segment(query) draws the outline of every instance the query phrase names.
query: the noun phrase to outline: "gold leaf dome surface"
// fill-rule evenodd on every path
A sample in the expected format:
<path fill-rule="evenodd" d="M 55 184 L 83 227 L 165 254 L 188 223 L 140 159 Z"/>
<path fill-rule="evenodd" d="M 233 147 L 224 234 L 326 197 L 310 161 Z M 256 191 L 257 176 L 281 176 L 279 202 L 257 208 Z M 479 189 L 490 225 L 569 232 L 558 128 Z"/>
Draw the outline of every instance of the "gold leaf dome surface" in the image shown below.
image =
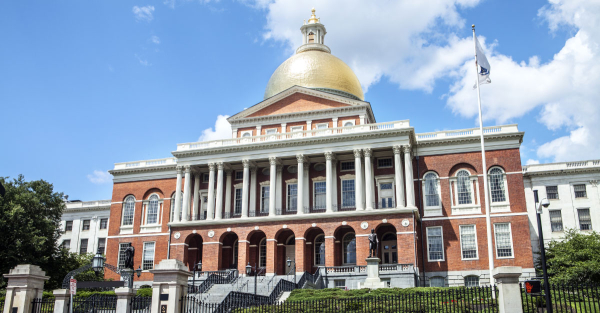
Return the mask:
<path fill-rule="evenodd" d="M 267 85 L 264 97 L 266 99 L 271 97 L 295 85 L 309 88 L 339 91 L 350 94 L 364 101 L 364 95 L 359 81 L 357 77 L 350 67 L 341 60 L 327 52 L 319 50 L 309 50 L 297 53 L 288 59 L 279 66 L 272 75 Z"/>

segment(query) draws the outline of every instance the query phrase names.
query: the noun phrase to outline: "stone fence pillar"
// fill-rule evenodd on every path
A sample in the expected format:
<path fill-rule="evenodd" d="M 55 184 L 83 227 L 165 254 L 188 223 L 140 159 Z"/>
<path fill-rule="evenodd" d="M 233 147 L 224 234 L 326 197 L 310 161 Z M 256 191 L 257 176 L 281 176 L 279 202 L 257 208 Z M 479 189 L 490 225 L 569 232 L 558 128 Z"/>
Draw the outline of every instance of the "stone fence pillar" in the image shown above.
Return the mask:
<path fill-rule="evenodd" d="M 152 286 L 153 290 L 152 295 L 152 302 L 151 313 L 175 313 L 179 312 L 180 306 L 180 299 L 187 294 L 188 277 L 192 275 L 184 263 L 175 259 L 164 259 L 152 270 L 149 271 L 154 274 L 154 280 Z M 166 306 L 166 310 L 162 308 Z"/>
<path fill-rule="evenodd" d="M 32 310 L 32 301 L 37 298 L 42 298 L 43 292 L 44 282 L 49 279 L 41 269 L 39 266 L 28 264 L 21 264 L 10 270 L 9 274 L 3 274 L 8 280 L 6 291 L 6 295 L 5 300 L 4 313 L 13 313 L 13 309 L 16 308 L 16 313 L 30 313 Z"/>
<path fill-rule="evenodd" d="M 54 297 L 55 295 L 54 313 L 68 313 L 69 311 L 70 293 L 68 289 L 58 289 L 53 291 Z"/>
<path fill-rule="evenodd" d="M 496 286 L 499 291 L 498 301 L 500 313 L 523 313 L 521 295 L 521 291 L 519 285 L 519 278 L 522 273 L 522 267 L 506 266 L 498 267 L 493 269 L 493 276 L 496 282 Z"/>
<path fill-rule="evenodd" d="M 115 293 L 117 297 L 116 313 L 130 313 L 130 308 L 131 308 L 130 304 L 133 296 L 135 295 L 135 291 L 131 288 L 125 287 L 120 287 L 122 288 L 117 288 L 115 289 Z"/>

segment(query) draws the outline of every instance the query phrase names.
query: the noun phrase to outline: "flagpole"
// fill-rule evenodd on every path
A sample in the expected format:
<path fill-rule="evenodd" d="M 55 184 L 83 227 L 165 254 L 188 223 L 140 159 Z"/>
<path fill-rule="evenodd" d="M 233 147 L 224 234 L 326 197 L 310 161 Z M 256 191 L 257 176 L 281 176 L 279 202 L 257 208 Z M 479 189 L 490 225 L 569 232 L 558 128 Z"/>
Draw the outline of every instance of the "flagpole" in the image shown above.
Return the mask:
<path fill-rule="evenodd" d="M 479 122 L 480 133 L 481 149 L 483 171 L 485 211 L 487 235 L 487 241 L 489 265 L 490 286 L 494 284 L 493 272 L 494 266 L 494 259 L 492 243 L 492 233 L 490 212 L 490 208 L 488 188 L 488 179 L 484 143 L 484 137 L 482 121 L 482 113 L 480 91 L 479 76 L 477 62 L 477 45 L 475 31 L 475 26 L 473 23 L 472 27 L 474 44 L 476 77 L 476 81 L 478 100 Z"/>

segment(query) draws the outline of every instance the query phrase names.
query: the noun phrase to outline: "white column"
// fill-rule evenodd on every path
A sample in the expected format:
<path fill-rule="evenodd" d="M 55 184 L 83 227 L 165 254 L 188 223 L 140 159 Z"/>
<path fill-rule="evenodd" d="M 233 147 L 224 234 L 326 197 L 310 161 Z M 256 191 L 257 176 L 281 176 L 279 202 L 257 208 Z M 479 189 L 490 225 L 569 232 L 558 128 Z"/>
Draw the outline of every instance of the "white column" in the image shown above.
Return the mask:
<path fill-rule="evenodd" d="M 185 178 L 183 200 L 182 217 L 182 221 L 188 221 L 189 219 L 190 210 L 191 180 L 191 169 L 189 165 L 185 165 Z"/>
<path fill-rule="evenodd" d="M 257 173 L 258 167 L 254 166 L 250 168 L 250 181 L 249 202 L 250 200 L 249 207 L 249 211 L 251 212 L 255 212 L 256 214 L 256 206 L 257 184 Z"/>
<path fill-rule="evenodd" d="M 306 130 L 312 130 L 312 121 L 307 121 L 307 126 Z"/>
<path fill-rule="evenodd" d="M 307 158 L 306 161 L 304 168 L 304 187 L 306 192 L 304 194 L 304 205 L 307 210 L 311 206 L 310 201 L 310 195 L 311 185 L 309 172 L 310 162 Z"/>
<path fill-rule="evenodd" d="M 178 165 L 176 170 L 177 172 L 176 192 L 175 197 L 175 211 L 173 217 L 173 221 L 180 221 L 181 205 L 181 199 L 182 171 L 183 167 Z"/>
<path fill-rule="evenodd" d="M 215 182 L 215 165 L 214 163 L 210 163 L 208 164 L 209 168 L 209 177 L 208 190 L 207 213 L 207 220 L 213 220 L 214 218 L 215 200 L 215 192 L 214 188 Z"/>
<path fill-rule="evenodd" d="M 282 192 L 283 192 L 282 187 L 282 172 L 283 166 L 281 165 L 277 165 L 277 169 L 276 186 L 275 188 L 276 192 L 276 209 L 278 209 L 282 210 L 284 206 L 283 207 L 282 199 L 283 201 Z"/>
<path fill-rule="evenodd" d="M 395 175 L 396 195 L 396 208 L 405 208 L 404 193 L 404 181 L 403 166 L 401 160 L 401 146 L 397 145 L 393 146 Z"/>
<path fill-rule="evenodd" d="M 237 131 L 239 130 L 235 129 L 232 129 L 232 138 L 237 138 Z"/>
<path fill-rule="evenodd" d="M 332 188 L 332 203 L 333 209 L 334 211 L 338 211 L 339 207 L 338 199 L 337 194 L 338 196 L 338 183 L 337 166 L 338 162 L 335 158 L 333 161 L 332 159 L 332 183 L 333 181 Z"/>
<path fill-rule="evenodd" d="M 270 166 L 270 175 L 269 198 L 269 216 L 275 216 L 276 214 L 275 208 L 276 202 L 276 188 L 277 180 L 276 182 L 277 174 L 277 160 L 274 156 L 269 158 Z"/>
<path fill-rule="evenodd" d="M 326 212 L 329 213 L 333 212 L 333 191 L 332 193 L 333 183 L 332 162 L 334 158 L 334 156 L 332 152 L 327 152 L 325 153 L 326 163 Z"/>
<path fill-rule="evenodd" d="M 243 176 L 242 197 L 242 209 L 241 218 L 247 218 L 248 216 L 248 197 L 249 173 L 250 161 L 248 160 L 243 160 Z"/>
<path fill-rule="evenodd" d="M 298 162 L 297 167 L 297 181 L 298 179 L 297 186 L 297 214 L 300 215 L 304 214 L 304 155 L 300 154 L 299 153 L 296 157 Z"/>
<path fill-rule="evenodd" d="M 372 152 L 371 148 L 365 148 L 364 151 L 365 175 L 365 186 L 366 192 L 365 196 L 366 202 L 366 210 L 373 210 L 375 206 L 374 205 L 374 191 L 371 160 L 371 156 Z"/>
<path fill-rule="evenodd" d="M 218 170 L 217 175 L 217 186 L 216 195 L 215 216 L 215 220 L 219 220 L 222 218 L 223 202 L 223 175 L 224 165 L 221 161 L 217 165 Z"/>
<path fill-rule="evenodd" d="M 256 136 L 260 136 L 261 134 L 261 127 L 263 126 L 256 126 Z"/>
<path fill-rule="evenodd" d="M 332 128 L 334 128 L 338 127 L 338 119 L 339 118 L 335 117 L 333 118 L 332 119 Z"/>
<path fill-rule="evenodd" d="M 362 161 L 361 162 L 362 153 L 360 149 L 354 149 L 355 165 L 355 205 L 357 210 L 365 210 L 365 203 L 363 199 L 363 192 L 364 188 L 363 184 L 363 180 Z"/>
<path fill-rule="evenodd" d="M 366 122 L 365 115 L 359 115 L 359 121 L 360 125 L 362 125 L 366 124 Z"/>
<path fill-rule="evenodd" d="M 411 145 L 404 145 L 403 147 L 405 167 L 406 185 L 406 207 L 415 208 L 414 180 L 413 175 L 413 169 L 411 151 Z"/>
<path fill-rule="evenodd" d="M 198 210 L 200 202 L 199 201 L 199 191 L 200 179 L 201 173 L 196 172 L 194 175 L 194 182 L 193 201 L 192 218 L 189 220 L 197 220 L 198 218 Z"/>
<path fill-rule="evenodd" d="M 231 218 L 233 214 L 232 212 L 231 203 L 231 195 L 232 175 L 232 171 L 227 169 L 226 173 L 226 177 L 225 196 L 225 212 L 227 212 L 228 218 Z"/>

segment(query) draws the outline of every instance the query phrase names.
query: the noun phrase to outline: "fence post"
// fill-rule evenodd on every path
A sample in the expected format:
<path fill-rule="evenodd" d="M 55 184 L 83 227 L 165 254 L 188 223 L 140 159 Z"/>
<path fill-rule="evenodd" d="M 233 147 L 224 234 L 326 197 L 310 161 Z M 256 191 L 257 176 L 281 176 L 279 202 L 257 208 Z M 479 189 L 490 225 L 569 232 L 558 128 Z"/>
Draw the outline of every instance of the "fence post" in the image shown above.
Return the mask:
<path fill-rule="evenodd" d="M 69 312 L 69 308 L 70 294 L 68 289 L 58 289 L 53 291 L 54 297 L 55 295 L 54 313 L 67 313 Z"/>
<path fill-rule="evenodd" d="M 4 313 L 30 313 L 32 309 L 32 301 L 37 298 L 42 298 L 43 292 L 44 282 L 49 279 L 41 269 L 39 266 L 28 264 L 21 264 L 10 270 L 9 274 L 4 274 L 4 276 L 8 281 L 6 289 L 6 295 L 5 300 Z"/>
<path fill-rule="evenodd" d="M 130 306 L 132 298 L 135 295 L 135 291 L 131 288 L 126 287 L 122 287 L 120 288 L 116 288 L 115 291 L 116 297 L 117 295 L 116 313 L 130 313 Z"/>
<path fill-rule="evenodd" d="M 503 266 L 501 267 L 497 267 L 493 269 L 493 276 L 496 282 L 496 287 L 498 288 L 499 292 L 498 300 L 500 313 L 523 313 L 521 294 L 519 283 L 519 278 L 522 273 L 522 268 L 513 266 Z"/>
<path fill-rule="evenodd" d="M 178 313 L 180 310 L 180 299 L 187 294 L 188 277 L 192 275 L 185 264 L 179 260 L 171 259 L 164 259 L 154 269 L 149 271 L 154 275 L 153 285 L 151 313 Z M 164 305 L 165 309 L 162 308 Z"/>

